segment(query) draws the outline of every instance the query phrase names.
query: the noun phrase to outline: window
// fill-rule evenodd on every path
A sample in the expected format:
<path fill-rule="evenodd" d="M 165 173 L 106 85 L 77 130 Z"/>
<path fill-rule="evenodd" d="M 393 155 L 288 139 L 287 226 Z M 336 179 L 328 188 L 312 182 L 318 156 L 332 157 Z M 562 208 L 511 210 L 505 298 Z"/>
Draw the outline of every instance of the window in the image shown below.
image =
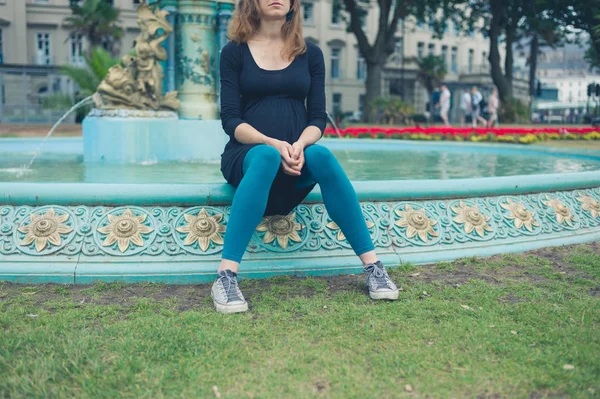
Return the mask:
<path fill-rule="evenodd" d="M 403 81 L 400 79 L 391 79 L 389 85 L 389 95 L 402 97 L 404 96 L 403 87 Z"/>
<path fill-rule="evenodd" d="M 423 58 L 424 54 L 424 44 L 423 42 L 419 42 L 417 45 L 417 57 L 419 60 Z"/>
<path fill-rule="evenodd" d="M 419 30 L 422 30 L 424 26 L 423 21 L 421 20 L 417 20 L 417 21 L 416 25 Z"/>
<path fill-rule="evenodd" d="M 444 65 L 446 69 L 447 71 L 448 69 L 448 46 L 444 45 L 441 49 L 441 56 L 443 60 Z"/>
<path fill-rule="evenodd" d="M 367 21 L 367 11 L 364 11 L 364 12 L 360 14 L 360 24 L 363 29 L 367 28 L 366 27 Z"/>
<path fill-rule="evenodd" d="M 334 93 L 333 96 L 333 111 L 335 115 L 339 114 L 341 113 L 342 105 L 342 94 L 340 93 Z"/>
<path fill-rule="evenodd" d="M 364 58 L 359 52 L 357 60 L 357 80 L 361 80 L 361 81 L 366 79 L 366 75 L 367 69 L 366 62 Z"/>
<path fill-rule="evenodd" d="M 468 58 L 468 71 L 469 73 L 473 73 L 474 52 L 474 50 L 473 49 L 469 49 Z"/>
<path fill-rule="evenodd" d="M 332 4 L 332 12 L 331 23 L 335 25 L 339 24 L 341 21 L 341 7 L 340 0 L 334 0 Z"/>
<path fill-rule="evenodd" d="M 435 44 L 431 43 L 428 46 L 428 55 L 434 55 L 435 51 Z"/>
<path fill-rule="evenodd" d="M 46 33 L 38 32 L 36 35 L 36 64 L 41 65 L 51 65 L 50 48 L 50 34 Z"/>
<path fill-rule="evenodd" d="M 392 58 L 394 62 L 402 62 L 403 58 L 403 38 L 399 37 L 396 37 L 395 39 L 394 52 Z"/>
<path fill-rule="evenodd" d="M 72 34 L 69 39 L 69 47 L 70 53 L 69 58 L 69 62 L 74 65 L 84 65 L 83 50 L 83 36 L 80 34 Z"/>
<path fill-rule="evenodd" d="M 403 54 L 403 38 L 400 37 L 395 39 L 394 53 L 400 56 L 404 55 Z"/>
<path fill-rule="evenodd" d="M 334 79 L 339 79 L 341 75 L 340 67 L 340 63 L 341 49 L 337 48 L 332 48 L 331 51 L 331 65 L 330 69 L 331 73 L 331 78 Z"/>
<path fill-rule="evenodd" d="M 451 72 L 456 73 L 457 73 L 458 69 L 457 53 L 458 51 L 457 47 L 452 47 L 451 52 Z"/>
<path fill-rule="evenodd" d="M 112 6 L 114 6 L 114 0 L 104 0 L 105 2 Z"/>
<path fill-rule="evenodd" d="M 485 52 L 482 52 L 482 65 L 485 65 L 486 64 L 488 60 L 487 59 L 487 52 L 483 51 Z"/>
<path fill-rule="evenodd" d="M 2 34 L 3 32 L 1 28 L 0 31 L 0 64 L 3 64 L 3 38 Z"/>
<path fill-rule="evenodd" d="M 359 97 L 359 109 L 358 109 L 361 114 L 363 113 L 365 100 L 366 96 L 365 94 L 360 94 Z"/>
<path fill-rule="evenodd" d="M 142 0 L 133 0 L 133 2 L 134 6 L 139 5 L 141 1 Z"/>
<path fill-rule="evenodd" d="M 312 25 L 314 24 L 314 20 L 313 15 L 314 7 L 313 3 L 304 3 L 303 6 L 303 20 L 304 24 L 308 25 Z"/>

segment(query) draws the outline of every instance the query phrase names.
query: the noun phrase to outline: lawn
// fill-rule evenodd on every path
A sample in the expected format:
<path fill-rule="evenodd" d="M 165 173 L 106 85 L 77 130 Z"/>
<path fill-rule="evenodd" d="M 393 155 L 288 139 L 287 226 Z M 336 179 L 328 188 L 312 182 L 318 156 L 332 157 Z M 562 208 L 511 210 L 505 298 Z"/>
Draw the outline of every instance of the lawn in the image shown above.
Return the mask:
<path fill-rule="evenodd" d="M 208 297 L 210 285 L 176 286 L 141 284 L 100 283 L 90 286 L 35 285 L 31 286 L 0 283 L 0 397 L 150 397 L 294 398 L 317 397 L 346 398 L 444 397 L 515 398 L 570 397 L 600 397 L 600 242 L 588 245 L 547 249 L 521 255 L 506 255 L 483 260 L 474 258 L 428 266 L 404 265 L 390 272 L 403 289 L 397 302 L 374 302 L 367 297 L 363 276 L 316 278 L 290 277 L 242 281 L 242 288 L 251 306 L 248 313 L 227 316 L 215 313 Z"/>

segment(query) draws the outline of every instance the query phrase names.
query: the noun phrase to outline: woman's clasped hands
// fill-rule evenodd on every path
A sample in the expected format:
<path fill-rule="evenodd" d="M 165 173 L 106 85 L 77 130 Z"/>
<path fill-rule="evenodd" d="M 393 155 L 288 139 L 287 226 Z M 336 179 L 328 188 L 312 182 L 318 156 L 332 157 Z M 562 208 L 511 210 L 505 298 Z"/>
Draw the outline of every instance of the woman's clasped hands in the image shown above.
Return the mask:
<path fill-rule="evenodd" d="M 277 140 L 270 144 L 278 150 L 281 156 L 281 167 L 284 173 L 293 176 L 301 176 L 301 171 L 304 165 L 304 149 L 305 147 L 303 143 L 299 141 L 292 144 L 281 140 Z"/>

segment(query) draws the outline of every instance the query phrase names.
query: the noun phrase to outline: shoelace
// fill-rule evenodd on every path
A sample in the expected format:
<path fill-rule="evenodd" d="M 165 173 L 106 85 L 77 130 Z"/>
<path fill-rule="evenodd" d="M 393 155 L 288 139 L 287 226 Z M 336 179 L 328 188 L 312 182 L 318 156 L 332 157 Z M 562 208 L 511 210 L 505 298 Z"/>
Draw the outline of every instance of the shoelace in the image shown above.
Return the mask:
<path fill-rule="evenodd" d="M 378 287 L 383 288 L 385 287 L 390 288 L 389 279 L 384 269 L 379 267 L 375 264 L 370 264 L 365 266 L 364 270 L 374 277 L 376 283 Z"/>
<path fill-rule="evenodd" d="M 374 275 L 374 277 L 379 278 L 385 278 L 385 274 L 383 269 L 378 267 L 374 264 L 368 264 L 364 269 L 366 273 L 367 272 Z"/>
<path fill-rule="evenodd" d="M 232 299 L 239 299 L 237 292 L 237 278 L 233 277 L 226 274 L 224 275 L 219 277 L 221 280 L 223 289 L 225 290 L 225 294 L 229 300 Z M 233 295 L 229 295 L 232 289 L 233 287 Z M 225 283 L 227 283 L 227 287 L 225 289 Z"/>

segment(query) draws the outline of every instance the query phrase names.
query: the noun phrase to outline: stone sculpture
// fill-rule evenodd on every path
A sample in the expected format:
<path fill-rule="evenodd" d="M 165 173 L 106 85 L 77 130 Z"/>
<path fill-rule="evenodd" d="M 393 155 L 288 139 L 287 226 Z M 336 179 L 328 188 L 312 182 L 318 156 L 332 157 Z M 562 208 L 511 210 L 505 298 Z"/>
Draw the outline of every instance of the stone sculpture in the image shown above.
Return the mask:
<path fill-rule="evenodd" d="M 137 23 L 141 30 L 135 41 L 135 55 L 127 55 L 121 58 L 122 65 L 116 65 L 110 68 L 106 77 L 100 84 L 94 97 L 97 109 L 110 109 L 121 108 L 143 110 L 169 110 L 174 111 L 180 108 L 176 90 L 162 95 L 162 89 L 163 69 L 159 62 L 167 59 L 167 53 L 162 44 L 173 30 L 172 26 L 167 22 L 166 17 L 169 13 L 163 10 L 158 9 L 154 12 L 147 4 L 141 3 L 137 9 L 138 18 Z"/>

